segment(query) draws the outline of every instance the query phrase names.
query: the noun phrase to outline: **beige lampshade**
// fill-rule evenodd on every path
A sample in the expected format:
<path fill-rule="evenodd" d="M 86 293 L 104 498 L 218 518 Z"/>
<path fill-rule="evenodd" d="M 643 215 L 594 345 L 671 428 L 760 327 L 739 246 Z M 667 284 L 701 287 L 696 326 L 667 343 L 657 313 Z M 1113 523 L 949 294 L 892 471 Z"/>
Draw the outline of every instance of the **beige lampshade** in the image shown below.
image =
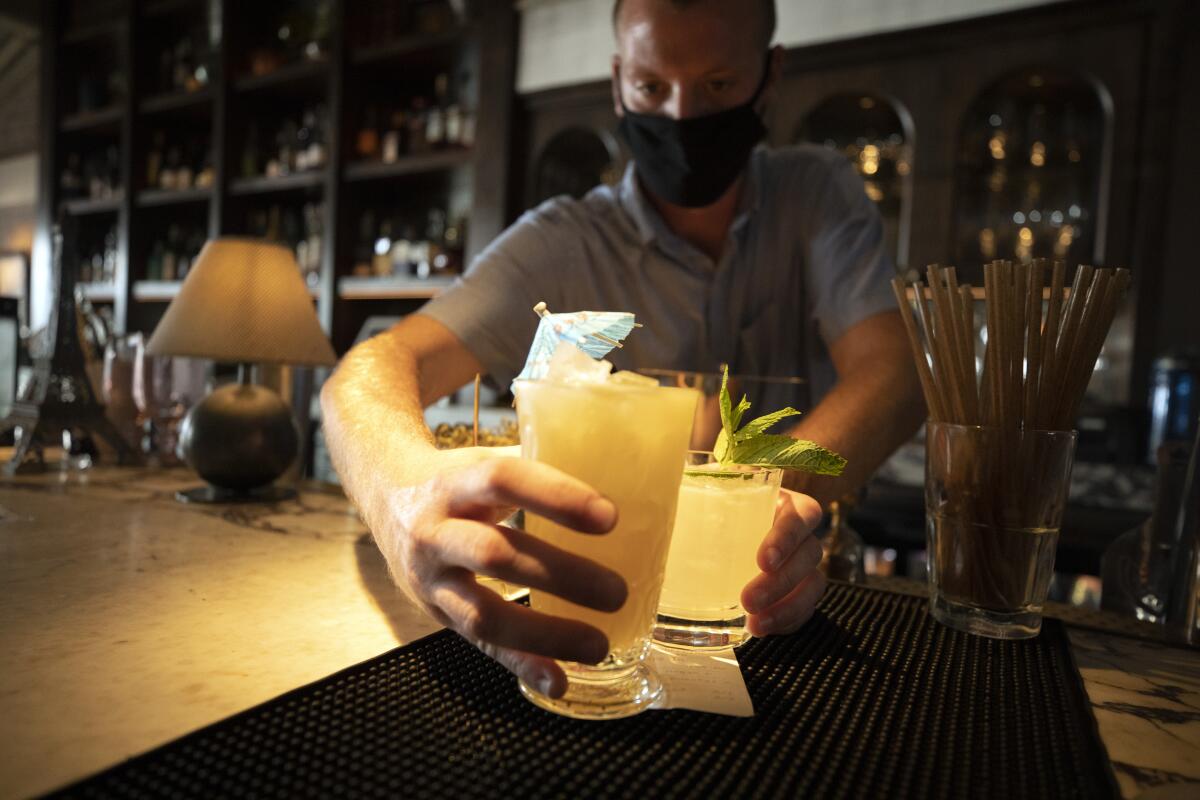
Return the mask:
<path fill-rule="evenodd" d="M 225 237 L 207 241 L 150 339 L 147 351 L 154 355 L 192 356 L 227 362 L 292 364 L 297 365 L 334 365 L 337 357 L 315 314 L 312 301 L 291 251 L 283 246 L 248 238 Z"/>

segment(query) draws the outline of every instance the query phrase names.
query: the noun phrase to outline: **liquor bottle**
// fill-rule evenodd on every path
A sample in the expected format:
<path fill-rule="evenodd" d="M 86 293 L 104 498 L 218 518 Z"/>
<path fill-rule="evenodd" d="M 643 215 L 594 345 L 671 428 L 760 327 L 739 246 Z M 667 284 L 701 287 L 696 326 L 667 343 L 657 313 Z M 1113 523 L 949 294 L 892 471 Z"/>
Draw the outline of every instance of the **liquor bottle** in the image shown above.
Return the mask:
<path fill-rule="evenodd" d="M 67 157 L 65 166 L 60 178 L 60 191 L 64 199 L 73 199 L 84 195 L 84 182 L 80 154 L 72 151 Z"/>
<path fill-rule="evenodd" d="M 177 171 L 180 165 L 180 153 L 178 147 L 172 146 L 167 151 L 165 162 L 160 171 L 159 178 L 159 188 L 166 190 L 173 190 L 178 188 L 177 175 Z"/>
<path fill-rule="evenodd" d="M 367 108 L 364 114 L 364 121 L 356 137 L 355 144 L 355 151 L 358 158 L 365 160 L 377 159 L 380 155 L 380 139 L 377 121 L 377 109 L 372 106 Z"/>
<path fill-rule="evenodd" d="M 197 188 L 211 188 L 215 180 L 215 174 L 212 162 L 212 150 L 206 146 L 203 151 L 203 157 L 196 175 L 194 183 Z"/>
<path fill-rule="evenodd" d="M 429 240 L 422 238 L 418 238 L 415 229 L 411 228 L 406 229 L 406 234 L 410 239 L 409 258 L 411 275 L 422 280 L 429 278 L 432 272 Z"/>
<path fill-rule="evenodd" d="M 445 147 L 447 143 L 446 128 L 446 114 L 449 77 L 444 73 L 439 73 L 436 77 L 434 83 L 434 91 L 435 99 L 426 116 L 425 139 L 429 148 L 437 150 Z"/>
<path fill-rule="evenodd" d="M 324 167 L 326 160 L 326 153 L 327 115 L 324 107 L 319 105 L 314 108 L 305 111 L 304 126 L 310 131 L 305 148 L 307 169 L 318 169 Z"/>
<path fill-rule="evenodd" d="M 154 188 L 159 185 L 159 180 L 164 154 L 164 133 L 160 130 L 154 132 L 152 145 L 147 155 L 146 168 L 146 187 Z"/>
<path fill-rule="evenodd" d="M 1101 560 L 1101 608 L 1135 616 L 1141 620 L 1156 623 L 1164 623 L 1168 600 L 1174 528 L 1186 473 L 1188 453 L 1187 444 L 1180 442 L 1166 442 L 1158 448 L 1156 455 L 1157 465 L 1155 496 L 1152 514 L 1145 522 L 1116 538 L 1106 549 Z"/>
<path fill-rule="evenodd" d="M 411 108 L 407 116 L 407 153 L 420 154 L 425 152 L 429 149 L 427 135 L 428 102 L 423 96 L 417 96 L 412 99 Z"/>
<path fill-rule="evenodd" d="M 379 232 L 374 244 L 371 272 L 377 277 L 385 277 L 392 274 L 392 229 L 390 220 L 385 220 L 380 223 Z"/>
<path fill-rule="evenodd" d="M 117 249 L 117 233 L 115 227 L 111 227 L 105 235 L 104 244 L 105 246 L 103 258 L 103 275 L 102 280 L 106 283 L 110 283 L 114 282 L 115 278 L 118 254 Z"/>
<path fill-rule="evenodd" d="M 370 276 L 372 269 L 373 241 L 375 229 L 375 220 L 374 213 L 368 210 L 363 215 L 360 221 L 358 239 L 356 245 L 352 275 L 360 277 Z"/>
<path fill-rule="evenodd" d="M 258 176 L 259 170 L 258 128 L 256 123 L 251 122 L 248 127 L 242 152 L 240 170 L 242 177 L 247 178 Z"/>
<path fill-rule="evenodd" d="M 407 123 L 403 111 L 396 110 L 391 115 L 389 128 L 383 138 L 382 147 L 382 162 L 388 164 L 396 162 L 404 150 L 404 143 L 407 131 Z"/>
<path fill-rule="evenodd" d="M 296 171 L 301 172 L 309 169 L 309 146 L 313 137 L 313 117 L 309 108 L 305 108 L 302 113 L 295 134 L 294 162 Z"/>
<path fill-rule="evenodd" d="M 463 270 L 463 263 L 467 221 L 465 216 L 459 216 L 448 224 L 444 233 L 443 242 L 443 253 L 446 257 L 446 264 L 443 270 L 443 274 L 460 274 Z"/>
<path fill-rule="evenodd" d="M 431 276 L 439 276 L 445 274 L 449 264 L 449 258 L 445 249 L 446 213 L 441 208 L 431 208 L 427 216 L 425 234 L 428 250 L 427 257 Z"/>
<path fill-rule="evenodd" d="M 182 190 L 192 188 L 194 180 L 194 172 L 193 165 L 195 157 L 195 143 L 192 142 L 187 155 L 181 155 L 179 164 L 176 170 L 176 188 Z"/>
<path fill-rule="evenodd" d="M 864 583 L 866 579 L 864 559 L 864 545 L 860 535 L 849 526 L 844 515 L 856 500 L 853 496 L 849 496 L 830 504 L 831 519 L 830 528 L 822 540 L 823 557 L 819 567 L 828 578 L 853 583 Z"/>
<path fill-rule="evenodd" d="M 1174 524 L 1169 603 L 1167 611 L 1168 633 L 1175 639 L 1190 645 L 1200 644 L 1200 426 L 1198 426 Z"/>
<path fill-rule="evenodd" d="M 193 82 L 195 66 L 193 60 L 193 50 L 190 36 L 185 36 L 175 45 L 173 76 L 173 86 L 176 90 L 193 91 L 198 87 Z"/>
<path fill-rule="evenodd" d="M 147 260 L 146 275 L 147 280 L 154 281 L 160 281 L 163 279 L 162 268 L 164 249 L 161 239 L 155 241 Z"/>

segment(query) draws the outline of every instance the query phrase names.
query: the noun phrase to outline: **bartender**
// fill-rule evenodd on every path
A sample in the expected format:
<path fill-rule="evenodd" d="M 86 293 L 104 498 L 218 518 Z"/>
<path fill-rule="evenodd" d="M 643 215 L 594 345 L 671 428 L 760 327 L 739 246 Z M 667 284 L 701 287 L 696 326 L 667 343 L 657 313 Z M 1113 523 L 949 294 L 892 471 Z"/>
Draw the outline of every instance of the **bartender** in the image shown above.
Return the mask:
<path fill-rule="evenodd" d="M 765 133 L 763 120 L 780 80 L 783 49 L 771 46 L 775 25 L 774 0 L 617 0 L 612 14 L 617 51 L 612 60 L 612 96 L 620 133 L 634 157 L 618 186 L 599 186 L 581 199 L 556 198 L 525 214 L 477 257 L 459 283 L 401 323 L 351 350 L 321 391 L 326 441 L 346 492 L 359 508 L 400 587 L 440 623 L 454 629 L 542 693 L 559 697 L 567 685 L 556 659 L 596 664 L 609 650 L 604 634 L 590 626 L 509 603 L 473 580 L 477 573 L 559 595 L 606 612 L 621 607 L 627 590 L 617 573 L 496 523 L 518 506 L 590 535 L 601 535 L 615 524 L 617 509 L 593 488 L 545 464 L 495 455 L 482 448 L 438 451 L 424 422 L 423 408 L 482 373 L 504 386 L 521 370 L 536 327 L 532 306 L 544 300 L 551 309 L 632 311 L 643 325 L 612 358 L 618 368 L 657 367 L 710 371 L 727 362 L 736 374 L 806 375 L 816 404 L 789 433 L 844 454 L 849 464 L 840 480 L 796 475 L 759 550 L 760 572 L 742 592 L 749 631 L 755 636 L 793 632 L 809 619 L 825 587 L 819 541 L 812 535 L 825 503 L 860 485 L 918 425 L 925 409 L 889 281 L 893 273 L 877 211 L 850 165 L 837 153 L 810 146 L 773 149 L 758 146 Z M 788 398 L 756 399 L 759 408 L 775 408 Z"/>

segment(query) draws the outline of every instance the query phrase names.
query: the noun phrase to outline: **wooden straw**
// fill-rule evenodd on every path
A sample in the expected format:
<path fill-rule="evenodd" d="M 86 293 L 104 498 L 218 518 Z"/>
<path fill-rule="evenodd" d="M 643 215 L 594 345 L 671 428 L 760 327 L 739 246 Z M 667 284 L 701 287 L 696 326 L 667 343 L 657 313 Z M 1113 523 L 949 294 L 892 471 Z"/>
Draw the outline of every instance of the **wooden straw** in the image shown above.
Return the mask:
<path fill-rule="evenodd" d="M 956 269 L 952 266 L 946 269 L 942 275 L 945 285 L 945 302 L 954 341 L 955 365 L 959 379 L 959 386 L 965 411 L 964 423 L 975 424 L 978 416 L 977 389 L 976 391 L 973 340 L 973 329 L 969 326 L 964 326 L 962 299 L 957 281 Z"/>
<path fill-rule="evenodd" d="M 1038 382 L 1038 394 L 1042 401 L 1035 411 L 1036 416 L 1035 429 L 1049 429 L 1048 407 L 1053 400 L 1052 389 L 1047 378 L 1056 371 L 1056 345 L 1061 325 L 1061 317 L 1065 276 L 1065 264 L 1061 261 L 1054 261 L 1052 271 L 1051 288 L 1042 340 L 1042 362 Z"/>
<path fill-rule="evenodd" d="M 930 416 L 935 421 L 946 421 L 947 418 L 941 406 L 933 381 L 929 364 L 915 324 L 913 320 L 911 308 L 906 299 L 903 280 L 897 276 L 890 282 L 901 310 L 901 315 L 908 337 Z"/>
<path fill-rule="evenodd" d="M 1030 271 L 1026 316 L 1027 320 L 1027 329 L 1025 355 L 1027 364 L 1025 384 L 1024 404 L 1022 418 L 1023 428 L 1027 430 L 1032 429 L 1038 403 L 1041 366 L 1042 295 L 1044 282 L 1045 260 L 1039 259 L 1034 261 Z"/>
<path fill-rule="evenodd" d="M 480 399 L 481 375 L 476 373 L 474 379 L 473 425 L 472 429 L 473 433 L 473 445 L 478 447 L 479 439 L 479 419 Z"/>
<path fill-rule="evenodd" d="M 939 404 L 947 420 L 953 419 L 953 406 L 949 396 L 945 362 L 939 359 L 939 350 L 935 344 L 934 329 L 929 317 L 929 312 L 924 301 L 924 287 L 919 280 L 914 286 L 915 292 L 918 321 L 930 354 L 931 372 L 933 379 L 933 387 L 938 394 Z"/>
<path fill-rule="evenodd" d="M 935 364 L 943 374 L 938 377 L 949 400 L 948 409 L 952 411 L 955 419 L 966 419 L 966 406 L 963 398 L 965 377 L 960 375 L 956 350 L 957 344 L 957 327 L 951 321 L 952 317 L 940 279 L 940 269 L 935 265 L 931 265 L 927 270 L 933 309 L 934 327 L 934 336 L 930 339 L 931 347 L 935 354 Z"/>

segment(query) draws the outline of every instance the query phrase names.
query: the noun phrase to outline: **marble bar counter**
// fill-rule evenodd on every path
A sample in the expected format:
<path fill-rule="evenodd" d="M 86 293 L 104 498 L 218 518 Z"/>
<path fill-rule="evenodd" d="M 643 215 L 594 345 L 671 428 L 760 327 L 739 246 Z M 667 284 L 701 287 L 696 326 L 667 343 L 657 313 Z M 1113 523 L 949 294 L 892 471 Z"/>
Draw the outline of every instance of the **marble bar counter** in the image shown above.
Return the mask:
<path fill-rule="evenodd" d="M 196 482 L 186 471 L 95 468 L 81 472 L 57 471 L 0 479 L 0 797 L 23 797 L 49 791 L 438 629 L 395 588 L 367 531 L 336 487 L 305 483 L 297 499 L 273 505 L 182 505 L 173 492 Z M 1200 797 L 1200 653 L 1113 631 L 1121 627 L 1096 615 L 1071 628 L 1073 649 L 1124 797 Z"/>

